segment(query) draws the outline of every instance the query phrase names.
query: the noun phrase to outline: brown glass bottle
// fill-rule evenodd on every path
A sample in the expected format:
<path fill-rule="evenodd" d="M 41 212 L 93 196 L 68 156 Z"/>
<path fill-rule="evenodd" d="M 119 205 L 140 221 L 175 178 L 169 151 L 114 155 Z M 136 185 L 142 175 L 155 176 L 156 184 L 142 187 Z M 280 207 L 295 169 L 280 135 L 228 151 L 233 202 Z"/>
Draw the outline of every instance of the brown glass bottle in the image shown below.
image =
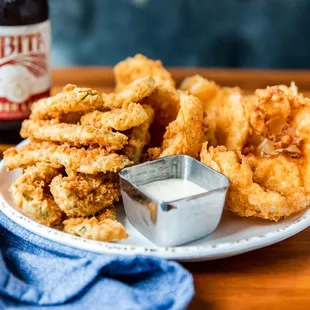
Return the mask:
<path fill-rule="evenodd" d="M 29 116 L 32 102 L 44 97 L 49 96 L 50 90 L 50 23 L 48 19 L 48 5 L 47 0 L 0 0 L 0 143 L 16 143 L 21 140 L 19 133 L 22 120 Z"/>

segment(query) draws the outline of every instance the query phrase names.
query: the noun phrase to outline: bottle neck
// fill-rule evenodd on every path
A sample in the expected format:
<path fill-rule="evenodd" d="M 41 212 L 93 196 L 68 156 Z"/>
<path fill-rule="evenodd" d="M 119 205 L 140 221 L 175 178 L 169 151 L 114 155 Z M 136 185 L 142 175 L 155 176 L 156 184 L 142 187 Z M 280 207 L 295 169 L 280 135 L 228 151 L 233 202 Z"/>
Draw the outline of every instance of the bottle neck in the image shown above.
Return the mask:
<path fill-rule="evenodd" d="M 0 26 L 15 26 L 28 25 L 40 23 L 46 21 L 48 18 L 48 4 L 47 0 L 0 0 Z"/>

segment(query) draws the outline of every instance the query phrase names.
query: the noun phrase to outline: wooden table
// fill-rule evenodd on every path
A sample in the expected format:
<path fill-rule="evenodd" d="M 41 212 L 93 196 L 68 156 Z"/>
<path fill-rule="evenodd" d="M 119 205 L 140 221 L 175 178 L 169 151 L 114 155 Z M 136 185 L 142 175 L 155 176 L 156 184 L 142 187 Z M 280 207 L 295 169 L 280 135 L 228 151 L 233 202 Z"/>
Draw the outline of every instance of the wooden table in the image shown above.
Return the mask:
<path fill-rule="evenodd" d="M 188 263 L 184 265 L 194 276 L 196 294 L 189 309 L 205 309 L 210 310 L 229 309 L 259 309 L 282 310 L 295 309 L 310 309 L 310 227 L 308 229 L 287 240 L 267 248 L 230 258 L 214 261 L 199 263 Z M 310 96 L 310 72 L 304 71 L 268 71 L 203 69 L 179 68 L 170 70 L 178 83 L 186 76 L 197 73 L 214 80 L 222 85 L 233 86 L 237 85 L 247 91 L 251 91 L 256 88 L 275 84 L 288 83 L 293 79 L 299 87 L 301 91 Z M 110 68 L 71 68 L 69 69 L 55 69 L 52 74 L 53 84 L 53 93 L 58 92 L 68 82 L 82 86 L 87 86 L 102 91 L 111 91 L 114 85 L 112 72 Z M 1 145 L 0 150 L 5 149 L 9 145 Z"/>

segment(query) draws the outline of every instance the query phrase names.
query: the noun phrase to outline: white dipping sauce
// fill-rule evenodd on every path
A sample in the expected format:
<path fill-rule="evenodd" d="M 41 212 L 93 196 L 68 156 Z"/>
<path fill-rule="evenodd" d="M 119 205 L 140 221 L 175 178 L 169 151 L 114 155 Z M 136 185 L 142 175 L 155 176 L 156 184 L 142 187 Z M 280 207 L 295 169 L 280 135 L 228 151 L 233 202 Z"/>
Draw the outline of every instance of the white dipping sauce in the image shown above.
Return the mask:
<path fill-rule="evenodd" d="M 171 178 L 173 179 L 167 179 L 153 182 L 149 183 L 139 186 L 144 192 L 153 198 L 158 199 L 165 201 L 171 201 L 180 199 L 207 192 L 207 190 L 192 182 L 184 179 Z"/>

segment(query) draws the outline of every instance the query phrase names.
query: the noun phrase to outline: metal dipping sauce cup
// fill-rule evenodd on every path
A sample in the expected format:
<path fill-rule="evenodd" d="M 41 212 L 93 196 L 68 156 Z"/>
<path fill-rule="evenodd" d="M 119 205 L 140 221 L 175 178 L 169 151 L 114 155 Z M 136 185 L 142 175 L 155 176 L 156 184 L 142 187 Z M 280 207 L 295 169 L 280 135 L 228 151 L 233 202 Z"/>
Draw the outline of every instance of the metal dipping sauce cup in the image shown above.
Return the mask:
<path fill-rule="evenodd" d="M 181 245 L 206 236 L 214 231 L 217 227 L 220 221 L 225 202 L 227 192 L 230 182 L 228 178 L 209 167 L 194 159 L 185 155 L 174 155 L 122 169 L 119 174 L 120 178 L 121 192 L 126 214 L 131 224 L 146 237 L 157 245 L 165 247 Z M 172 178 L 185 179 L 194 183 L 207 190 L 208 192 L 184 198 L 171 201 L 164 201 L 151 197 L 142 190 L 140 186 L 145 184 Z"/>

